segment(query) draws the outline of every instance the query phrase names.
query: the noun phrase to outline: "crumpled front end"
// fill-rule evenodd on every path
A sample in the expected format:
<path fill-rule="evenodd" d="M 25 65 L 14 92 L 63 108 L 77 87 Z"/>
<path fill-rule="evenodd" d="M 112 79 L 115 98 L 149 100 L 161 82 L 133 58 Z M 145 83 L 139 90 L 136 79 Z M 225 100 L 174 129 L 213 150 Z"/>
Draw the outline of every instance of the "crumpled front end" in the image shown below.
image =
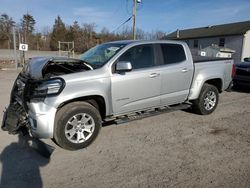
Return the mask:
<path fill-rule="evenodd" d="M 57 109 L 49 105 L 44 102 L 46 96 L 37 95 L 37 98 L 32 98 L 31 94 L 35 94 L 34 91 L 38 91 L 32 87 L 35 85 L 33 81 L 21 74 L 19 74 L 14 84 L 11 94 L 11 98 L 10 103 L 8 107 L 4 113 L 2 124 L 2 130 L 7 131 L 11 134 L 16 134 L 20 131 L 28 132 L 32 135 L 37 138 L 53 138 L 54 120 Z M 56 86 L 54 82 L 52 90 L 55 91 Z M 37 80 L 36 83 L 40 83 Z"/>
<path fill-rule="evenodd" d="M 8 107 L 5 111 L 4 114 L 1 128 L 3 129 L 1 130 L 7 131 L 11 134 L 17 134 L 19 130 L 20 130 L 29 126 L 28 117 L 27 119 L 28 115 L 26 109 L 25 100 L 26 96 L 25 95 L 25 83 L 24 78 L 19 75 L 16 80 L 13 87 L 11 94 L 11 98 L 10 103 Z"/>
<path fill-rule="evenodd" d="M 2 129 L 9 132 L 11 134 L 16 134 L 20 130 L 27 130 L 36 137 L 41 138 L 53 138 L 54 122 L 57 108 L 46 103 L 46 98 L 59 96 L 66 84 L 64 79 L 60 75 L 70 74 L 78 72 L 90 71 L 94 69 L 84 61 L 75 59 L 60 57 L 38 57 L 29 60 L 17 78 L 12 89 L 10 103 L 4 114 L 2 125 Z"/>
<path fill-rule="evenodd" d="M 27 127 L 28 125 L 27 116 L 22 106 L 16 102 L 12 103 L 11 103 L 4 113 L 2 125 L 2 130 L 7 131 L 11 134 L 16 134 L 20 128 L 21 127 Z"/>

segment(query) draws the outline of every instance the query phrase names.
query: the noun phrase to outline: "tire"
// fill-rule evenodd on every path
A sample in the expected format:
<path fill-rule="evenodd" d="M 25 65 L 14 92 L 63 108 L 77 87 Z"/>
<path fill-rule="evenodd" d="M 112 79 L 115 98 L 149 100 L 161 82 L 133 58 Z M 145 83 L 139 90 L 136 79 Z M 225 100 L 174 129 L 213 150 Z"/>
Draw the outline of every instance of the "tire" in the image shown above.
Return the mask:
<path fill-rule="evenodd" d="M 55 120 L 54 138 L 52 139 L 56 144 L 65 149 L 70 150 L 76 150 L 84 148 L 90 145 L 96 138 L 101 128 L 102 120 L 99 111 L 95 107 L 90 104 L 86 102 L 74 102 L 64 106 L 57 112 Z"/>
<path fill-rule="evenodd" d="M 202 115 L 206 115 L 210 114 L 216 109 L 219 99 L 219 94 L 218 90 L 215 86 L 205 83 L 202 88 L 200 93 L 199 98 L 194 101 L 193 100 L 192 110 L 196 113 Z"/>

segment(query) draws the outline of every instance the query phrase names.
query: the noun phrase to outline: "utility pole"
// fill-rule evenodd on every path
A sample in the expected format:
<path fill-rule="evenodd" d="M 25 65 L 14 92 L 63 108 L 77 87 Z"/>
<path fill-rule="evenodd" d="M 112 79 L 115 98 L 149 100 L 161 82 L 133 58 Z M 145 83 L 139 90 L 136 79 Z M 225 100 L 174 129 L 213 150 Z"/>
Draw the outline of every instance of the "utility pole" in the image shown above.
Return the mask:
<path fill-rule="evenodd" d="M 133 10 L 133 40 L 136 40 L 136 12 L 137 0 L 132 0 L 134 1 Z"/>
<path fill-rule="evenodd" d="M 138 2 L 138 4 L 141 3 L 141 0 L 133 0 L 133 40 L 136 40 L 136 18 L 137 4 Z"/>

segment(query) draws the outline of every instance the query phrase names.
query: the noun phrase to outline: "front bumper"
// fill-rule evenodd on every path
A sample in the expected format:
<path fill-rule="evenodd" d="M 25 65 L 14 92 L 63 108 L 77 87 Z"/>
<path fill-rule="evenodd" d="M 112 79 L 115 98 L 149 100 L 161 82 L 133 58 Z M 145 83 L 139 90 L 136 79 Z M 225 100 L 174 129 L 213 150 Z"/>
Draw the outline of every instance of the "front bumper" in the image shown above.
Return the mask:
<path fill-rule="evenodd" d="M 54 121 L 56 112 L 56 108 L 54 108 L 42 102 L 30 103 L 27 104 L 29 110 L 28 113 L 25 112 L 20 104 L 16 102 L 12 103 L 11 103 L 4 113 L 2 124 L 2 127 L 1 125 L 2 130 L 7 131 L 11 134 L 16 134 L 20 129 L 21 128 L 26 127 L 32 135 L 33 136 L 37 138 L 53 138 L 54 126 Z"/>
<path fill-rule="evenodd" d="M 54 128 L 54 122 L 57 109 L 48 105 L 43 102 L 38 102 L 34 103 L 29 103 L 28 106 L 29 111 L 28 112 L 28 116 L 29 128 L 31 133 L 34 137 L 41 138 L 53 138 Z"/>
<path fill-rule="evenodd" d="M 1 129 L 7 131 L 11 134 L 15 134 L 23 128 L 27 129 L 28 127 L 30 133 L 35 137 L 40 138 L 53 138 L 54 126 L 54 122 L 55 116 L 57 109 L 45 103 L 44 100 L 39 101 L 39 100 L 34 101 L 30 100 L 28 95 L 26 93 L 27 88 L 29 88 L 28 82 L 26 78 L 19 75 L 16 80 L 13 87 L 11 94 L 11 98 L 10 103 L 4 114 Z"/>

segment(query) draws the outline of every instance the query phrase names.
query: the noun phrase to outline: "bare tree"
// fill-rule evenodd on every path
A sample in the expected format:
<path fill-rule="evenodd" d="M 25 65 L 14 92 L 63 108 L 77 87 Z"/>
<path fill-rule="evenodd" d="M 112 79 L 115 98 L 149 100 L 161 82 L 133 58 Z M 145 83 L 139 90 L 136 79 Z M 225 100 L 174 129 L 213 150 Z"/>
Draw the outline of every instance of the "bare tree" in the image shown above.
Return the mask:
<path fill-rule="evenodd" d="M 95 29 L 96 25 L 95 23 L 91 23 L 89 24 L 85 23 L 85 25 L 84 23 L 82 27 L 83 35 L 84 46 L 85 45 L 84 51 L 92 47 L 96 44 L 96 36 Z"/>
<path fill-rule="evenodd" d="M 0 20 L 0 41 L 2 41 L 1 44 L 4 44 L 4 41 L 8 41 L 8 47 L 10 50 L 11 36 L 11 32 L 12 34 L 11 30 L 12 28 L 15 24 L 15 23 L 12 19 L 12 18 L 8 16 L 8 15 L 4 13 L 4 14 L 1 15 Z"/>
<path fill-rule="evenodd" d="M 160 40 L 162 40 L 166 35 L 166 33 L 162 31 L 158 30 L 157 30 L 154 35 L 155 37 L 155 39 Z"/>
<path fill-rule="evenodd" d="M 28 39 L 30 35 L 34 32 L 34 27 L 36 22 L 32 15 L 31 16 L 28 12 L 27 14 L 24 14 L 22 19 L 21 20 L 21 27 L 24 39 L 24 41 L 22 42 L 28 43 Z"/>

